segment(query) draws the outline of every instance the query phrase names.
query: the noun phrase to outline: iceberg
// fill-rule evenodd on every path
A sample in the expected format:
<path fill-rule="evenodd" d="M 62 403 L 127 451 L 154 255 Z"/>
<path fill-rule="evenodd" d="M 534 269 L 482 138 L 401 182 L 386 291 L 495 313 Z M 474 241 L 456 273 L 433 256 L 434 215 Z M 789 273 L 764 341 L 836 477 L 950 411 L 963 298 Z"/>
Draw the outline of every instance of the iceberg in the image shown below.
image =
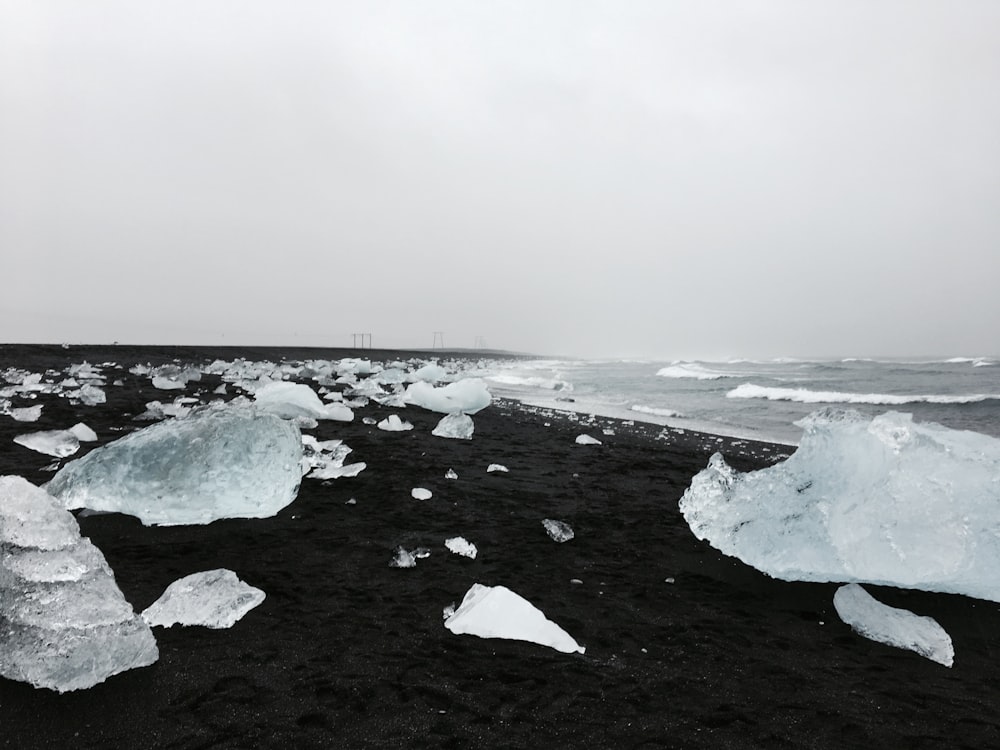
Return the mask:
<path fill-rule="evenodd" d="M 1000 440 L 980 434 L 913 422 L 910 415 L 890 412 L 869 420 L 856 412 L 829 409 L 818 411 L 797 423 L 805 429 L 798 450 L 783 463 L 743 475 L 730 468 L 719 453 L 711 457 L 708 467 L 696 476 L 678 504 L 693 533 L 725 553 L 781 580 L 862 582 L 961 594 L 1000 602 L 1000 542 L 996 534 L 1000 519 L 997 489 L 1000 484 Z"/>
<path fill-rule="evenodd" d="M 460 412 L 451 414 L 444 416 L 432 431 L 432 435 L 444 438 L 457 439 L 472 439 L 474 431 L 474 424 L 472 418 L 466 414 Z"/>
<path fill-rule="evenodd" d="M 424 381 L 415 382 L 408 386 L 403 397 L 407 404 L 413 404 L 438 413 L 451 414 L 458 412 L 465 413 L 475 413 L 490 405 L 492 398 L 483 380 L 476 378 L 468 378 L 437 388 Z"/>
<path fill-rule="evenodd" d="M 261 590 L 241 581 L 233 571 L 226 569 L 216 569 L 192 574 L 177 580 L 170 584 L 159 599 L 142 612 L 142 618 L 150 626 L 172 627 L 175 623 L 184 626 L 202 626 L 215 629 L 230 628 L 248 612 L 264 601 L 265 593 Z"/>
<path fill-rule="evenodd" d="M 466 593 L 459 607 L 445 621 L 444 626 L 456 634 L 468 634 L 480 637 L 527 641 L 552 648 L 563 653 L 585 653 L 585 648 L 579 645 L 566 631 L 550 620 L 538 609 L 528 601 L 504 586 L 489 587 L 476 583 Z"/>
<path fill-rule="evenodd" d="M 74 454 L 79 450 L 80 444 L 78 437 L 71 430 L 51 430 L 17 435 L 12 441 L 17 444 L 43 454 L 58 458 L 62 458 Z"/>
<path fill-rule="evenodd" d="M 158 657 L 157 645 L 149 627 L 137 616 L 116 585 L 113 574 L 100 551 L 80 535 L 76 519 L 49 494 L 18 476 L 0 476 L 0 627 L 3 633 L 3 646 L 0 650 L 0 676 L 60 692 L 89 688 L 120 672 L 154 663 Z"/>
<path fill-rule="evenodd" d="M 839 588 L 834 597 L 834 606 L 841 619 L 859 634 L 874 641 L 913 651 L 931 660 L 948 667 L 953 666 L 954 652 L 951 636 L 932 618 L 916 615 L 908 610 L 891 607 L 876 600 L 859 584 L 849 584 Z"/>
<path fill-rule="evenodd" d="M 219 518 L 260 518 L 272 516 L 295 499 L 301 479 L 302 443 L 298 427 L 271 414 L 260 414 L 247 407 L 207 407 L 183 417 L 142 428 L 65 465 L 45 487 L 69 509 L 80 508 L 124 513 L 138 517 L 146 525 L 206 524 Z"/>
<path fill-rule="evenodd" d="M 562 521 L 551 519 L 544 519 L 542 522 L 546 532 L 551 539 L 559 543 L 563 543 L 574 538 L 575 534 L 570 525 Z"/>

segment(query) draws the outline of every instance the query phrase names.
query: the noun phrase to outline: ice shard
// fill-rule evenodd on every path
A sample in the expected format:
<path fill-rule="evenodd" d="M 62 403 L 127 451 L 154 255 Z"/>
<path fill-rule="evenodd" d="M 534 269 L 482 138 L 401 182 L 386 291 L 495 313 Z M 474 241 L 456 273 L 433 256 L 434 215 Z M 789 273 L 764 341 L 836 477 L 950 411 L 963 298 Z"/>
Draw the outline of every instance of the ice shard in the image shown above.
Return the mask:
<path fill-rule="evenodd" d="M 432 431 L 432 435 L 445 438 L 456 439 L 472 439 L 474 431 L 474 424 L 472 418 L 466 414 L 460 412 L 451 414 L 444 416 Z"/>
<path fill-rule="evenodd" d="M 183 417 L 146 427 L 97 449 L 63 467 L 45 488 L 67 507 L 119 512 L 137 516 L 146 525 L 205 524 L 220 518 L 259 518 L 272 516 L 295 499 L 301 478 L 302 444 L 298 427 L 271 414 L 261 414 L 249 407 L 206 407 Z"/>
<path fill-rule="evenodd" d="M 17 444 L 43 454 L 59 458 L 71 455 L 79 450 L 80 444 L 78 437 L 71 430 L 51 430 L 17 435 L 12 441 Z"/>
<path fill-rule="evenodd" d="M 186 626 L 202 626 L 215 629 L 230 628 L 248 612 L 264 601 L 265 593 L 239 579 L 233 571 L 226 569 L 216 569 L 192 574 L 175 581 L 168 586 L 161 597 L 142 613 L 142 618 L 151 626 L 171 627 L 175 624 Z"/>
<path fill-rule="evenodd" d="M 74 517 L 51 496 L 19 476 L 0 477 L 0 676 L 61 692 L 89 688 L 120 672 L 154 663 L 159 655 L 152 632 L 123 597 L 101 552 L 81 536 Z"/>

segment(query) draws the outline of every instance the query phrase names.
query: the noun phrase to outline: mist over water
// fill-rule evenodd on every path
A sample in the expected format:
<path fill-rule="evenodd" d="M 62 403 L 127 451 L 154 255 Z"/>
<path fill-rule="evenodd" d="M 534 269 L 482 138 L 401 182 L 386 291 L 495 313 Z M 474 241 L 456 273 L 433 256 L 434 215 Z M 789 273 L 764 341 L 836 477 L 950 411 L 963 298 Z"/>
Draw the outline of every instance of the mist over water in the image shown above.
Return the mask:
<path fill-rule="evenodd" d="M 1000 437 L 1000 356 L 924 361 L 850 359 L 823 361 L 769 361 L 693 362 L 542 360 L 505 364 L 490 372 L 489 383 L 495 393 L 537 404 L 777 442 L 797 443 L 802 431 L 793 423 L 819 408 L 850 408 L 870 416 L 890 411 L 912 413 L 915 419 Z"/>

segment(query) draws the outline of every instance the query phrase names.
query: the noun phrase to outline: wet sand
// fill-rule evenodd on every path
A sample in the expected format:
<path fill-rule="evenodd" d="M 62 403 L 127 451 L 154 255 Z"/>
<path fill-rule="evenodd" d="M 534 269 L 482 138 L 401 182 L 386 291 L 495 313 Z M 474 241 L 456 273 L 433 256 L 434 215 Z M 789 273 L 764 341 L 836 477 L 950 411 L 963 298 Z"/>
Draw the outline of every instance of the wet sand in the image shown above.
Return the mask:
<path fill-rule="evenodd" d="M 775 581 L 695 539 L 677 509 L 679 497 L 716 449 L 741 470 L 767 466 L 789 448 L 599 418 L 584 426 L 579 417 L 499 401 L 476 415 L 473 441 L 445 440 L 429 434 L 441 416 L 418 408 L 361 407 L 353 423 L 325 422 L 310 432 L 320 439 L 342 438 L 369 467 L 357 477 L 321 482 L 305 478 L 297 499 L 272 519 L 218 521 L 206 526 L 148 528 L 122 514 L 79 517 L 81 529 L 103 551 L 127 599 L 140 611 L 179 576 L 224 566 L 267 593 L 267 599 L 231 629 L 155 628 L 161 659 L 152 666 L 118 675 L 91 689 L 62 695 L 0 678 L 0 744 L 10 748 L 479 747 L 703 748 L 988 747 L 1000 745 L 1000 605 L 956 596 L 868 587 L 883 602 L 935 617 L 954 639 L 956 663 L 950 670 L 915 654 L 864 640 L 839 621 L 831 602 L 837 585 Z M 147 423 L 132 421 L 149 400 L 171 401 L 180 392 L 155 390 L 147 378 L 108 368 L 108 404 L 88 408 L 51 395 L 14 405 L 45 404 L 41 420 L 30 425 L 0 416 L 0 474 L 19 474 L 41 485 L 51 459 L 11 443 L 15 434 L 87 423 L 105 443 Z M 528 599 L 587 648 L 585 655 L 566 655 L 534 644 L 454 635 L 443 627 L 442 610 L 475 583 L 506 586 Z M 412 353 L 268 349 L 2 347 L 0 368 L 59 369 L 83 361 L 203 363 L 216 359 L 338 358 L 361 354 L 392 360 Z M 363 424 L 361 417 L 400 413 L 416 429 L 394 434 Z M 396 545 L 433 550 L 411 570 L 388 567 Z M 577 537 L 561 545 L 549 539 L 540 522 L 557 518 L 572 525 Z M 442 542 L 459 534 L 479 546 L 475 561 L 449 553 Z M 207 399 L 220 379 L 207 376 L 186 389 Z M 429 501 L 413 500 L 409 489 L 420 486 L 435 493 Z M 574 444 L 582 432 L 604 441 L 599 447 Z M 486 473 L 491 462 L 506 465 L 509 473 Z"/>

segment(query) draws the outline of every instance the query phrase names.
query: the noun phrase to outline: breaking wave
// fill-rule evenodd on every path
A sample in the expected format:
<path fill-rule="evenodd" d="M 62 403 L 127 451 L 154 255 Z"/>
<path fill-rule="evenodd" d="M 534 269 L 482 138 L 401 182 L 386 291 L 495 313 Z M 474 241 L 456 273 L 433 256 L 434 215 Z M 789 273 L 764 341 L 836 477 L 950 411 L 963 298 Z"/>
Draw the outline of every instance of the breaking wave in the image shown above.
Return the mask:
<path fill-rule="evenodd" d="M 485 375 L 485 379 L 499 385 L 519 387 L 526 387 L 537 388 L 556 391 L 573 391 L 572 384 L 564 380 L 553 378 L 535 377 L 531 376 L 527 377 L 505 374 Z"/>
<path fill-rule="evenodd" d="M 670 417 L 680 418 L 685 416 L 679 412 L 670 409 L 653 407 L 641 405 L 633 405 L 630 407 L 631 411 L 662 417 L 672 418 Z"/>
<path fill-rule="evenodd" d="M 773 387 L 766 387 L 745 383 L 726 393 L 727 398 L 760 399 L 806 403 L 831 403 L 889 405 L 899 405 L 915 403 L 950 404 L 976 403 L 991 400 L 1000 400 L 1000 394 L 975 394 L 953 395 L 934 394 L 926 395 L 905 395 L 870 393 L 866 394 Z"/>
<path fill-rule="evenodd" d="M 709 369 L 697 363 L 678 363 L 662 368 L 655 374 L 660 377 L 673 378 L 689 378 L 701 380 L 713 380 L 728 377 L 739 377 L 738 373 L 728 373 Z"/>

